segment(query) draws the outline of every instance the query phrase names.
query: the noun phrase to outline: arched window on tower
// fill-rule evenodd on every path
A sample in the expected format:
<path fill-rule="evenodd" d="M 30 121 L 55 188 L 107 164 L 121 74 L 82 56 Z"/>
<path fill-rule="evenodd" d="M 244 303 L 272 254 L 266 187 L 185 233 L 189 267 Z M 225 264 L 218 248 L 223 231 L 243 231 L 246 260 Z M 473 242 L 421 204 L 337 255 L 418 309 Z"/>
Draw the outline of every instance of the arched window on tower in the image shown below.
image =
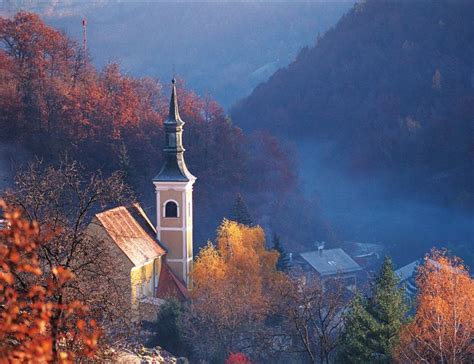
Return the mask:
<path fill-rule="evenodd" d="M 178 216 L 178 206 L 176 202 L 172 201 L 168 201 L 167 203 L 166 201 L 164 212 L 165 212 L 164 215 L 166 218 L 177 218 Z"/>

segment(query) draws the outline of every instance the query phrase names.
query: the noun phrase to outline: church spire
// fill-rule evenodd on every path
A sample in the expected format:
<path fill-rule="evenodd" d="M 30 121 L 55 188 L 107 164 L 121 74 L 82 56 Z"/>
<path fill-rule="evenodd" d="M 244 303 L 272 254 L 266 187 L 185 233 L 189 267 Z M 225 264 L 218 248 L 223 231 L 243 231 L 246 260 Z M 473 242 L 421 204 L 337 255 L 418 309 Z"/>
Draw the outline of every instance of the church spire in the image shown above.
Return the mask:
<path fill-rule="evenodd" d="M 174 77 L 172 80 L 172 92 L 170 102 L 169 111 L 169 115 L 167 121 L 168 122 L 175 122 L 179 124 L 183 125 L 184 123 L 180 117 L 179 112 L 176 84 L 176 80 Z"/>
<path fill-rule="evenodd" d="M 167 250 L 166 263 L 171 269 L 174 274 L 190 288 L 190 279 L 189 275 L 192 270 L 193 260 L 193 217 L 192 196 L 193 188 L 196 178 L 188 171 L 184 158 L 184 149 L 182 140 L 184 123 L 179 114 L 179 110 L 176 81 L 173 77 L 172 84 L 172 89 L 170 101 L 169 114 L 164 124 L 165 141 L 163 151 L 164 164 L 157 176 L 153 179 L 156 195 L 156 211 L 157 221 L 156 225 L 157 239 L 165 245 Z"/>
<path fill-rule="evenodd" d="M 172 84 L 172 90 L 168 117 L 164 123 L 165 135 L 165 146 L 163 149 L 165 163 L 159 173 L 154 179 L 154 181 L 174 181 L 178 182 L 183 181 L 193 181 L 196 179 L 188 170 L 184 160 L 184 148 L 182 142 L 183 125 L 185 124 L 179 114 L 179 109 L 176 85 L 176 81 L 173 77 Z"/>

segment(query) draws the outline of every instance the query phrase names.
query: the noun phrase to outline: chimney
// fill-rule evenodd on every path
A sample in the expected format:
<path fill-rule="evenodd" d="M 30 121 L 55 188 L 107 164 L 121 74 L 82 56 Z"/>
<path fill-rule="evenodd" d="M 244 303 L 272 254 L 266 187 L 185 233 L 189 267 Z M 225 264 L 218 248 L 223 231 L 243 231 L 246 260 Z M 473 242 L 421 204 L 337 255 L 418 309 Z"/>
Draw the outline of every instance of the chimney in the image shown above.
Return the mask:
<path fill-rule="evenodd" d="M 324 246 L 325 246 L 325 242 L 317 242 L 317 246 L 320 258 L 323 254 Z"/>

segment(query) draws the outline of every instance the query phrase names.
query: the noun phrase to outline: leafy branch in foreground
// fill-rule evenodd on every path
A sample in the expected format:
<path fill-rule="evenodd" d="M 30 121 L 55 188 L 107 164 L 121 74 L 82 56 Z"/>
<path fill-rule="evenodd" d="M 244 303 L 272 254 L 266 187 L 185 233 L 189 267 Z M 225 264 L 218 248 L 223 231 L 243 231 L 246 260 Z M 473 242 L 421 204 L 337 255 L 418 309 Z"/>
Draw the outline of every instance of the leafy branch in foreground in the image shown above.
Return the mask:
<path fill-rule="evenodd" d="M 93 357 L 100 333 L 94 320 L 87 320 L 87 308 L 79 301 L 64 303 L 62 299 L 65 285 L 74 278 L 73 274 L 63 267 L 57 266 L 52 268 L 45 281 L 37 281 L 43 273 L 38 255 L 38 248 L 50 237 L 46 236 L 40 239 L 38 223 L 23 219 L 20 212 L 9 207 L 4 201 L 0 200 L 0 208 L 4 209 L 7 225 L 0 232 L 0 363 L 19 362 L 31 362 L 44 363 L 48 362 L 71 363 L 79 357 Z"/>

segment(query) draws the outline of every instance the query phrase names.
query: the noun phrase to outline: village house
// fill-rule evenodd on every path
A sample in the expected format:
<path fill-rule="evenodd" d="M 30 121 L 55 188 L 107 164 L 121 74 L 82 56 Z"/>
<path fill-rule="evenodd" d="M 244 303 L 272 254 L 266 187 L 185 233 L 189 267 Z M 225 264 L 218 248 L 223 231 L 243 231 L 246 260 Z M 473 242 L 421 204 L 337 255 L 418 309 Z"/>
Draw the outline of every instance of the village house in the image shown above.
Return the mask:
<path fill-rule="evenodd" d="M 386 248 L 384 246 L 381 242 L 376 243 L 372 243 L 352 241 L 343 241 L 340 246 L 343 250 L 349 254 L 362 268 L 368 272 L 375 273 L 379 268 L 382 262 L 384 256 L 386 252 Z"/>
<path fill-rule="evenodd" d="M 88 228 L 88 233 L 94 238 L 104 242 L 117 267 L 116 279 L 123 284 L 126 301 L 130 303 L 130 311 L 136 321 L 153 320 L 163 299 L 171 296 L 184 301 L 188 296 L 189 276 L 193 261 L 193 222 L 192 199 L 193 185 L 196 179 L 187 169 L 184 159 L 184 149 L 182 141 L 183 122 L 179 114 L 177 94 L 175 81 L 173 78 L 169 115 L 164 123 L 165 133 L 165 146 L 163 150 L 165 162 L 161 170 L 153 180 L 156 194 L 156 223 L 151 221 L 138 203 L 128 206 L 121 206 L 96 214 Z"/>
<path fill-rule="evenodd" d="M 395 273 L 399 279 L 400 283 L 400 286 L 404 288 L 406 293 L 407 297 L 414 298 L 417 294 L 417 290 L 416 281 L 419 267 L 424 264 L 423 258 L 420 258 L 407 264 L 395 270 Z M 435 266 L 435 267 L 440 268 L 442 267 L 437 261 L 430 259 L 426 260 Z M 454 268 L 449 268 L 455 271 L 458 271 Z"/>
<path fill-rule="evenodd" d="M 418 267 L 422 261 L 420 258 L 396 270 L 395 273 L 400 281 L 400 285 L 405 288 L 406 293 L 408 297 L 414 297 L 417 291 L 416 284 L 416 275 Z"/>
<path fill-rule="evenodd" d="M 332 280 L 336 279 L 343 282 L 347 288 L 352 289 L 357 285 L 357 276 L 363 272 L 362 267 L 356 262 L 341 248 L 329 249 L 324 249 L 324 244 L 320 244 L 317 250 L 301 253 L 295 257 L 292 264 L 300 267 L 306 276 L 315 276 L 320 279 L 323 284 L 326 285 Z"/>

